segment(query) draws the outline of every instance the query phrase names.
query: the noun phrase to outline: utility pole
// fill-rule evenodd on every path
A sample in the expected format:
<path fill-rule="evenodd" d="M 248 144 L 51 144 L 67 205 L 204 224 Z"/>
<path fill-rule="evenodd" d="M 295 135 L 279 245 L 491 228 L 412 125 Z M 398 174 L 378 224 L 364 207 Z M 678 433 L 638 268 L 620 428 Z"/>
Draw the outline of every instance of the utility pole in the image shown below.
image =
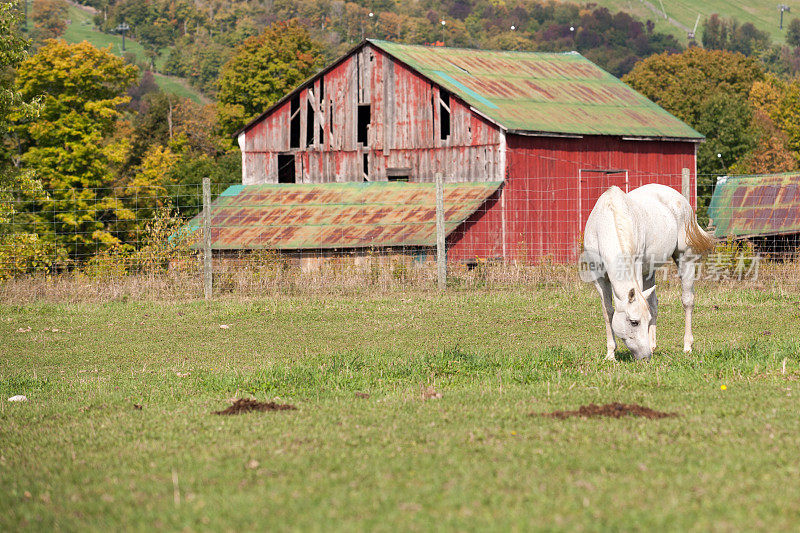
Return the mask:
<path fill-rule="evenodd" d="M 784 12 L 790 12 L 790 6 L 783 4 L 778 5 L 778 7 L 780 11 L 780 20 L 779 29 L 781 29 L 782 31 L 783 25 L 783 16 Z"/>
<path fill-rule="evenodd" d="M 131 29 L 129 25 L 124 22 L 120 24 L 115 28 L 115 32 L 121 33 L 122 37 L 122 50 L 124 53 L 125 49 L 125 33 Z"/>

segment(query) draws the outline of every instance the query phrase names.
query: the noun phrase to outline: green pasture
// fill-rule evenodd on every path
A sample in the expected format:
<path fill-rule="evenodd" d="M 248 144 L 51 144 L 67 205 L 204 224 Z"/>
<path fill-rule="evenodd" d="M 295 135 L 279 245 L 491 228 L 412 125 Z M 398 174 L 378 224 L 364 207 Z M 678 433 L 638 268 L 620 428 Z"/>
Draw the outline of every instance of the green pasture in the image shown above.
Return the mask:
<path fill-rule="evenodd" d="M 702 32 L 701 26 L 704 19 L 715 12 L 725 18 L 735 17 L 741 24 L 751 22 L 760 30 L 767 31 L 775 42 L 783 43 L 789 21 L 794 17 L 800 16 L 800 1 L 772 2 L 764 0 L 743 1 L 707 0 L 703 2 L 688 0 L 652 0 L 646 2 L 639 0 L 600 0 L 596 2 L 599 6 L 606 7 L 613 12 L 618 10 L 627 11 L 641 20 L 651 19 L 656 25 L 657 31 L 672 33 L 682 42 L 687 42 L 686 31 L 665 20 L 661 11 L 662 5 L 667 15 L 690 29 L 694 28 L 699 13 L 700 17 L 697 32 L 697 39 L 700 40 Z M 780 17 L 779 4 L 788 5 L 792 11 L 784 13 L 783 30 L 779 29 Z"/>
<path fill-rule="evenodd" d="M 599 304 L 592 289 L 561 287 L 432 293 L 399 291 L 349 296 L 279 296 L 247 301 L 127 302 L 84 304 L 0 304 L 0 530 L 340 530 L 646 530 L 701 531 L 794 530 L 800 522 L 798 435 L 800 295 L 744 289 L 701 288 L 695 315 L 696 353 L 681 354 L 682 312 L 675 285 L 661 293 L 660 345 L 651 363 L 635 363 L 621 350 L 619 363 L 606 363 Z M 639 404 L 680 415 L 665 419 L 551 419 L 535 413 L 614 401 Z M 211 414 L 239 396 L 294 404 L 299 410 L 224 417 Z M 28 396 L 26 404 L 6 401 L 15 393 Z"/>

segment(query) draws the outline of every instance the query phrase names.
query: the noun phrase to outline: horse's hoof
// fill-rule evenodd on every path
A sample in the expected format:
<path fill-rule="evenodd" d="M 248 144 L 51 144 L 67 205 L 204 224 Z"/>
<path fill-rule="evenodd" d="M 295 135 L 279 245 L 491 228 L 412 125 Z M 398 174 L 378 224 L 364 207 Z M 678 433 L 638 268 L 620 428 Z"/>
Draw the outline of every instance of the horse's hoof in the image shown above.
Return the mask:
<path fill-rule="evenodd" d="M 614 354 L 607 354 L 605 358 L 607 361 L 616 362 L 617 362 L 617 360 Z"/>
<path fill-rule="evenodd" d="M 684 346 L 683 352 L 689 354 L 687 353 L 692 353 L 692 347 L 690 346 Z"/>

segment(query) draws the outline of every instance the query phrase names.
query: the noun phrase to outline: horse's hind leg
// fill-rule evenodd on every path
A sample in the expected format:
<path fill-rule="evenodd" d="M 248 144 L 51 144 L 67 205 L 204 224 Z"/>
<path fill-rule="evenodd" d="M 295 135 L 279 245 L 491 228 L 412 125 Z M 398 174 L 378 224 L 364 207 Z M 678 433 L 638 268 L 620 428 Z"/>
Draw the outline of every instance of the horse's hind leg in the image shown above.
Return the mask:
<path fill-rule="evenodd" d="M 655 350 L 657 346 L 656 337 L 657 308 L 658 304 L 656 292 L 655 289 L 648 298 L 648 304 L 650 309 L 651 317 L 648 330 L 651 350 Z M 643 292 L 655 286 L 655 271 L 651 271 L 650 276 L 643 279 Z"/>
<path fill-rule="evenodd" d="M 612 361 L 616 361 L 615 355 L 616 343 L 611 325 L 613 314 L 612 289 L 610 281 L 607 277 L 601 277 L 594 282 L 595 286 L 600 294 L 602 311 L 606 329 L 607 339 L 607 350 L 606 359 Z"/>
<path fill-rule="evenodd" d="M 684 352 L 688 353 L 692 351 L 693 340 L 692 329 L 692 314 L 694 303 L 695 262 L 695 258 L 690 250 L 675 258 L 682 287 L 681 299 L 685 313 Z"/>

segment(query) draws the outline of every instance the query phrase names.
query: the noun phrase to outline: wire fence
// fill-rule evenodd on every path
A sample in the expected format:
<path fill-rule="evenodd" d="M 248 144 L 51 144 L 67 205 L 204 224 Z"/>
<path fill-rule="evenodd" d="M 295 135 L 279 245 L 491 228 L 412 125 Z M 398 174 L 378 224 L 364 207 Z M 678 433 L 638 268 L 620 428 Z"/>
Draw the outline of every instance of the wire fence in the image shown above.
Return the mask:
<path fill-rule="evenodd" d="M 575 265 L 581 252 L 583 227 L 598 197 L 612 184 L 628 190 L 649 183 L 666 183 L 701 204 L 719 243 L 698 274 L 711 281 L 753 279 L 779 264 L 784 276 L 794 277 L 800 245 L 800 176 L 780 175 L 769 178 L 727 177 L 720 179 L 715 198 L 696 196 L 694 182 L 687 190 L 685 173 L 644 176 L 609 172 L 584 172 L 574 175 L 499 182 L 458 182 L 444 177 L 438 228 L 436 183 L 386 182 L 256 185 L 210 184 L 211 204 L 204 212 L 202 185 L 188 186 L 91 189 L 79 188 L 43 192 L 13 191 L 0 218 L 0 280 L 10 282 L 58 286 L 62 277 L 112 288 L 147 278 L 152 287 L 177 287 L 194 298 L 202 294 L 209 267 L 204 268 L 203 258 L 211 259 L 214 294 L 242 291 L 296 291 L 401 286 L 435 287 L 442 277 L 437 265 L 437 241 L 443 241 L 448 286 L 478 287 L 515 283 L 576 282 Z M 206 236 L 211 255 L 202 253 Z M 718 184 L 717 175 L 700 178 Z"/>

